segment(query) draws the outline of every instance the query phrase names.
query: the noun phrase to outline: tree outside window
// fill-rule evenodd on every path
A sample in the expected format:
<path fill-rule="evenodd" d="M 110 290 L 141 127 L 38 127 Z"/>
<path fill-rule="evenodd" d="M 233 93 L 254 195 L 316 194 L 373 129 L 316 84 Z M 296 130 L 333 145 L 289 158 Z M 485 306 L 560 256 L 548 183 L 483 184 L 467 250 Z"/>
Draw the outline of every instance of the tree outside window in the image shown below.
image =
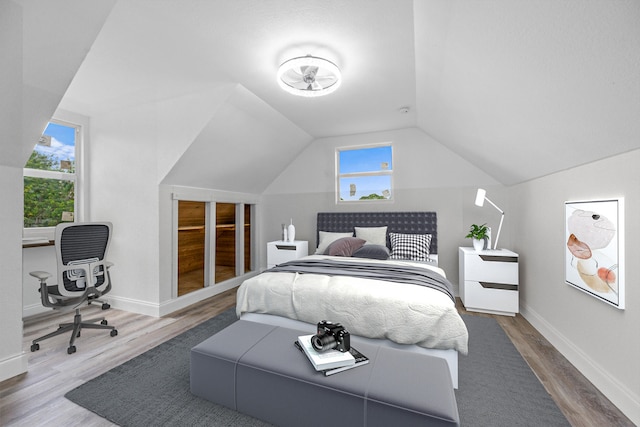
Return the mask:
<path fill-rule="evenodd" d="M 76 191 L 76 141 L 78 133 L 78 126 L 54 122 L 50 122 L 40 140 L 36 145 L 24 169 L 24 228 L 32 228 L 53 227 L 62 222 L 73 222 L 75 217 Z"/>

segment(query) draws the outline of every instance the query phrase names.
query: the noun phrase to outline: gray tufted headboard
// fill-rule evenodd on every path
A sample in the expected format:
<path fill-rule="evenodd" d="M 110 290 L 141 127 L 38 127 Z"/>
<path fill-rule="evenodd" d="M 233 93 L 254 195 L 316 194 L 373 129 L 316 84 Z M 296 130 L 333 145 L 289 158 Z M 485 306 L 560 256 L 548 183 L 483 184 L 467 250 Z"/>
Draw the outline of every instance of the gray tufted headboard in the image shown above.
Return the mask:
<path fill-rule="evenodd" d="M 413 234 L 431 234 L 430 253 L 437 254 L 437 217 L 436 212 L 319 212 L 317 216 L 316 247 L 319 241 L 319 231 L 340 232 L 353 232 L 355 227 L 367 227 L 388 226 L 387 233 L 391 232 Z M 387 237 L 387 246 L 390 247 L 388 236 Z"/>

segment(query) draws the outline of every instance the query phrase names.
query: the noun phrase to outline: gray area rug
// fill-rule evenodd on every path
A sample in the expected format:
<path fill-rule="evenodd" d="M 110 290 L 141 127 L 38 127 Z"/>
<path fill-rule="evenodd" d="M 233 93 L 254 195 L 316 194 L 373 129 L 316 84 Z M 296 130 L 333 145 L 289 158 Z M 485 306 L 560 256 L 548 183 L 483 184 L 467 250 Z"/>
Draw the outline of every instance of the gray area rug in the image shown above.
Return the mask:
<path fill-rule="evenodd" d="M 264 426 L 268 424 L 192 395 L 189 390 L 189 357 L 191 348 L 236 320 L 235 309 L 230 309 L 67 393 L 65 397 L 114 423 L 125 426 Z M 570 426 L 568 422 L 496 321 L 491 318 L 462 315 L 470 334 L 469 355 L 459 357 L 459 387 L 456 394 L 462 426 L 494 427 L 507 426 Z"/>

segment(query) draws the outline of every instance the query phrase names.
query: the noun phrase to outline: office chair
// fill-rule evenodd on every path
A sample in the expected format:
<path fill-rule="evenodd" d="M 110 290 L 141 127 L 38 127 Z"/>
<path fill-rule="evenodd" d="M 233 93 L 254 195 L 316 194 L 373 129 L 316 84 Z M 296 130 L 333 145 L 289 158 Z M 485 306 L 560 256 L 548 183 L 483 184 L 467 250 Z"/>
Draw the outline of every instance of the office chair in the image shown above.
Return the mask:
<path fill-rule="evenodd" d="M 67 354 L 76 353 L 75 340 L 79 336 L 82 328 L 103 329 L 108 329 L 112 337 L 119 333 L 114 326 L 109 326 L 105 317 L 83 321 L 79 309 L 82 304 L 99 298 L 110 291 L 111 285 L 109 269 L 113 264 L 105 259 L 108 251 L 112 227 L 110 222 L 103 223 L 63 223 L 58 225 L 55 230 L 55 243 L 57 263 L 57 285 L 48 285 L 47 280 L 53 275 L 44 271 L 34 271 L 29 274 L 40 280 L 41 301 L 44 306 L 59 310 L 75 310 L 74 323 L 64 323 L 55 331 L 32 341 L 31 352 L 39 350 L 41 341 L 67 332 L 72 331 Z"/>

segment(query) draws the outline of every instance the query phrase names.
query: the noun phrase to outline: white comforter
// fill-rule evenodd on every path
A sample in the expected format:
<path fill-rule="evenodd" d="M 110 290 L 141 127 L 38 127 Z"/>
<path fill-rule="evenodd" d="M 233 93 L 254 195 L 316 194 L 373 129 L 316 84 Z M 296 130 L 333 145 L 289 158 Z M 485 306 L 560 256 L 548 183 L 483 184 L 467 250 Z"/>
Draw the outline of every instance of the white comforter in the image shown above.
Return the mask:
<path fill-rule="evenodd" d="M 415 344 L 425 348 L 454 349 L 465 355 L 468 350 L 468 331 L 452 300 L 442 292 L 423 286 L 341 276 L 330 276 L 267 271 L 244 282 L 238 289 L 236 310 L 239 318 L 244 312 L 267 313 L 315 324 L 321 320 L 339 322 L 352 334 L 371 338 L 388 339 L 400 344 Z M 407 261 L 378 261 L 367 259 L 339 257 L 342 261 L 408 264 L 432 269 L 445 276 L 443 269 L 425 264 Z M 325 256 L 312 256 L 308 258 L 332 258 Z"/>

